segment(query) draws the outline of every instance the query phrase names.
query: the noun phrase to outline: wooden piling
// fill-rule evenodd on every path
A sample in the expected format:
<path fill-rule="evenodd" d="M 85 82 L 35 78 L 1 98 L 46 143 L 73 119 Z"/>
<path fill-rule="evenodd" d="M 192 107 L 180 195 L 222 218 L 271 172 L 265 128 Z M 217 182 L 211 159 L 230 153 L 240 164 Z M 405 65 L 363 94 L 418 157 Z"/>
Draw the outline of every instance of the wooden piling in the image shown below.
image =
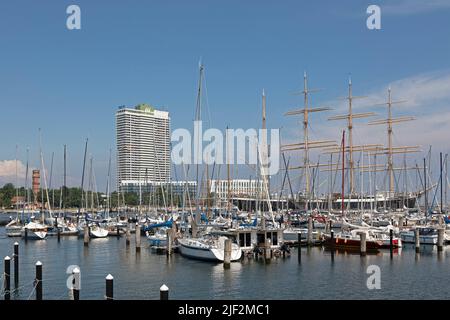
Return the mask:
<path fill-rule="evenodd" d="M 420 239 L 419 230 L 417 227 L 415 230 L 415 249 L 416 253 L 420 253 Z"/>
<path fill-rule="evenodd" d="M 57 230 L 57 239 L 59 243 L 60 241 L 60 236 L 61 236 L 60 232 L 60 228 L 58 226 L 58 216 L 56 216 L 55 219 L 55 226 Z"/>
<path fill-rule="evenodd" d="M 392 259 L 393 255 L 393 231 L 391 228 L 389 233 L 390 235 L 390 256 Z"/>
<path fill-rule="evenodd" d="M 264 256 L 266 260 L 270 260 L 272 254 L 271 245 L 271 240 L 267 238 L 266 237 L 264 252 Z"/>
<path fill-rule="evenodd" d="M 11 292 L 10 283 L 10 268 L 11 258 L 8 256 L 7 255 L 4 259 L 4 300 L 10 300 L 10 290 Z"/>
<path fill-rule="evenodd" d="M 137 222 L 136 227 L 135 237 L 136 243 L 136 252 L 140 252 L 141 248 L 141 227 Z"/>
<path fill-rule="evenodd" d="M 113 300 L 113 283 L 114 279 L 112 275 L 110 274 L 108 274 L 106 278 L 106 292 L 105 299 L 108 300 Z"/>
<path fill-rule="evenodd" d="M 160 288 L 160 300 L 166 301 L 169 300 L 169 289 L 164 283 Z"/>
<path fill-rule="evenodd" d="M 437 246 L 438 252 L 444 251 L 443 250 L 444 235 L 445 229 L 443 228 L 439 228 L 438 231 L 438 239 Z"/>
<path fill-rule="evenodd" d="M 84 245 L 86 248 L 89 244 L 89 228 L 86 224 L 84 227 Z"/>
<path fill-rule="evenodd" d="M 131 241 L 131 223 L 128 223 L 128 226 L 126 232 L 126 246 L 129 246 Z"/>
<path fill-rule="evenodd" d="M 74 281 L 72 288 L 73 298 L 75 301 L 79 300 L 80 294 L 80 286 L 79 288 L 80 280 L 80 269 L 78 268 L 74 268 L 72 272 L 73 277 Z"/>
<path fill-rule="evenodd" d="M 231 256 L 232 246 L 231 239 L 226 239 L 224 243 L 224 258 L 223 265 L 225 269 L 226 269 L 230 268 L 231 260 Z"/>
<path fill-rule="evenodd" d="M 331 240 L 330 238 L 331 243 L 330 241 L 331 258 L 332 263 L 334 263 L 334 256 L 335 250 L 334 252 L 335 248 L 334 250 L 335 245 L 334 234 L 334 230 L 331 230 L 330 234 Z"/>
<path fill-rule="evenodd" d="M 20 243 L 16 242 L 14 244 L 14 256 L 13 254 L 14 262 L 14 283 L 16 288 L 18 287 L 19 281 L 19 244 Z"/>
<path fill-rule="evenodd" d="M 301 243 L 302 237 L 301 232 L 298 232 L 298 263 L 301 263 Z"/>
<path fill-rule="evenodd" d="M 398 225 L 400 232 L 403 228 L 403 217 L 399 217 Z"/>
<path fill-rule="evenodd" d="M 366 254 L 366 234 L 365 232 L 361 232 L 359 233 L 360 237 L 360 254 L 361 256 L 365 256 Z"/>
<path fill-rule="evenodd" d="M 172 238 L 173 234 L 174 234 L 172 229 L 168 229 L 167 231 L 166 229 L 166 255 L 169 256 L 172 254 Z"/>
<path fill-rule="evenodd" d="M 28 229 L 26 228 L 24 228 L 24 234 L 25 242 L 29 241 L 28 240 Z"/>
<path fill-rule="evenodd" d="M 308 236 L 307 240 L 308 246 L 311 246 L 313 243 L 312 233 L 313 231 L 313 221 L 312 217 L 309 217 L 308 220 Z"/>
<path fill-rule="evenodd" d="M 42 263 L 39 261 L 38 261 L 35 266 L 36 267 L 35 282 L 36 300 L 42 300 L 42 293 L 43 289 L 42 280 Z"/>

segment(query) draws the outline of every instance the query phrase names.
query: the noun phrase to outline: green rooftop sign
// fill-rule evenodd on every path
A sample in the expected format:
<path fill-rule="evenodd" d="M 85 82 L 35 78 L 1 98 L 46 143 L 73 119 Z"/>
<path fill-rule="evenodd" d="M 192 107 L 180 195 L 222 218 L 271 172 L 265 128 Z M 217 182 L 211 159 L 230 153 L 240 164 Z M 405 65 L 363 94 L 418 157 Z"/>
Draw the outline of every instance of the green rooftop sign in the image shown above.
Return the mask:
<path fill-rule="evenodd" d="M 155 108 L 147 104 L 140 104 L 136 106 L 135 109 L 146 113 L 154 113 Z"/>

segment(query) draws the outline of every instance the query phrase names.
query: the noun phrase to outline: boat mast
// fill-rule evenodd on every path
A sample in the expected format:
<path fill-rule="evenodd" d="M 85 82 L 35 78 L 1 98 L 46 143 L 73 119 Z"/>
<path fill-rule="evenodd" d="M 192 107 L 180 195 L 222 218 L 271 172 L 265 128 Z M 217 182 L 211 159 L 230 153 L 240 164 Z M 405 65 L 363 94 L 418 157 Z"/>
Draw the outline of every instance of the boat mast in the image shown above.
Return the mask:
<path fill-rule="evenodd" d="M 15 170 L 15 180 L 16 198 L 16 221 L 19 220 L 19 216 L 18 201 L 19 196 L 18 177 L 18 145 L 16 145 Z"/>
<path fill-rule="evenodd" d="M 342 188 L 341 192 L 342 204 L 341 203 L 342 211 L 342 217 L 345 217 L 345 206 L 344 202 L 345 190 L 345 130 L 343 130 L 342 139 Z"/>
<path fill-rule="evenodd" d="M 309 94 L 320 91 L 317 89 L 309 89 L 308 86 L 307 73 L 304 71 L 303 80 L 303 91 L 299 92 L 303 95 L 304 104 L 303 109 L 292 110 L 284 114 L 286 116 L 299 115 L 303 115 L 303 143 L 289 144 L 282 146 L 283 150 L 282 151 L 304 150 L 303 161 L 303 165 L 292 169 L 304 169 L 305 175 L 305 210 L 309 210 L 310 184 L 310 155 L 309 153 L 311 148 L 321 148 L 335 146 L 334 141 L 327 140 L 319 141 L 313 141 L 309 140 L 309 119 L 310 113 L 330 110 L 332 109 L 326 107 L 312 108 L 309 105 Z"/>
<path fill-rule="evenodd" d="M 443 165 L 442 152 L 440 152 L 440 213 L 443 214 Z"/>
<path fill-rule="evenodd" d="M 340 115 L 331 117 L 327 120 L 347 120 L 348 138 L 349 165 L 349 175 L 350 193 L 351 195 L 355 193 L 354 184 L 354 167 L 353 152 L 358 150 L 365 146 L 355 146 L 353 143 L 353 120 L 359 118 L 365 118 L 376 115 L 372 112 L 360 113 L 353 113 L 353 100 L 357 99 L 366 98 L 365 96 L 353 96 L 352 89 L 352 82 L 351 77 L 349 77 L 348 86 L 348 96 L 343 99 L 348 100 L 348 113 L 344 115 Z"/>
<path fill-rule="evenodd" d="M 428 213 L 428 207 L 427 190 L 427 181 L 426 164 L 426 158 L 423 159 L 424 167 L 424 199 L 425 205 L 424 203 L 425 209 L 425 217 L 427 217 Z"/>
<path fill-rule="evenodd" d="M 196 210 L 200 216 L 200 202 L 199 202 L 201 190 L 201 186 L 199 180 L 199 163 L 201 155 L 201 148 L 198 144 L 200 141 L 201 143 L 200 132 L 194 132 L 194 136 L 199 140 L 194 142 L 197 146 L 197 154 L 195 155 L 196 159 L 196 180 L 197 184 L 196 205 Z M 197 124 L 201 121 L 202 91 L 202 87 L 204 67 L 200 60 L 199 67 L 199 79 L 198 84 L 197 99 L 195 117 L 195 121 Z M 194 126 L 195 130 L 198 130 L 198 126 Z M 196 214 L 197 220 L 198 218 Z"/>
<path fill-rule="evenodd" d="M 28 183 L 29 167 L 29 149 L 27 146 L 27 159 L 26 168 L 25 179 L 26 201 L 28 207 L 30 203 L 30 195 L 28 187 Z M 25 206 L 23 206 L 21 220 L 23 224 Z"/>
<path fill-rule="evenodd" d="M 377 120 L 370 122 L 369 121 L 369 125 L 378 125 L 387 124 L 387 138 L 388 146 L 384 150 L 384 154 L 387 154 L 388 160 L 388 164 L 389 190 L 389 194 L 393 195 L 395 191 L 394 164 L 393 155 L 397 153 L 403 153 L 418 152 L 418 146 L 409 146 L 393 147 L 393 124 L 410 121 L 414 120 L 416 118 L 407 116 L 394 118 L 392 116 L 392 104 L 406 103 L 406 100 L 392 101 L 392 97 L 391 86 L 388 89 L 388 101 L 377 105 L 387 105 L 388 109 L 388 115 L 387 119 Z"/>
<path fill-rule="evenodd" d="M 88 138 L 87 138 L 85 143 L 84 158 L 82 171 L 81 184 L 81 200 L 80 207 L 78 211 L 78 216 L 84 205 L 84 182 L 85 172 L 86 162 L 88 143 Z"/>
<path fill-rule="evenodd" d="M 66 191 L 67 187 L 66 174 L 66 145 L 64 145 L 64 176 L 63 181 L 64 179 L 63 185 L 64 183 L 62 195 L 63 197 L 63 207 L 62 205 L 63 211 L 65 211 L 66 201 Z"/>

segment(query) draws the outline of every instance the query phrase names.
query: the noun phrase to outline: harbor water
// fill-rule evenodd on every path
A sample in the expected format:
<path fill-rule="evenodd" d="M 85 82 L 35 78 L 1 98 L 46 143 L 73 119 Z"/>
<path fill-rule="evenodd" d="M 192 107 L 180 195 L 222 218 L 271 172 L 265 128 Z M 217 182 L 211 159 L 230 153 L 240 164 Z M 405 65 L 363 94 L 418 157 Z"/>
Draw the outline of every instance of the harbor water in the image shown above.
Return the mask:
<path fill-rule="evenodd" d="M 1 269 L 3 273 L 3 258 L 8 255 L 12 258 L 14 241 L 18 241 L 20 246 L 20 282 L 11 299 L 34 299 L 33 282 L 35 274 L 35 263 L 40 260 L 43 264 L 43 299 L 62 300 L 70 299 L 66 283 L 69 276 L 66 272 L 69 266 L 76 265 L 81 268 L 81 299 L 104 299 L 106 274 L 114 275 L 114 298 L 126 300 L 147 299 L 159 299 L 159 287 L 165 283 L 170 289 L 170 298 L 203 300 L 218 299 L 401 299 L 450 299 L 450 288 L 447 284 L 450 267 L 450 248 L 440 253 L 432 246 L 422 246 L 420 255 L 416 255 L 414 247 L 405 245 L 400 251 L 395 251 L 391 260 L 389 249 L 362 257 L 358 254 L 340 251 L 333 254 L 321 247 L 301 248 L 301 262 L 299 263 L 297 248 L 292 248 L 290 257 L 276 257 L 265 263 L 264 259 L 245 258 L 240 262 L 232 263 L 231 268 L 225 270 L 222 264 L 191 260 L 175 254 L 169 257 L 152 253 L 143 236 L 140 254 L 135 252 L 134 241 L 127 248 L 125 237 L 115 238 L 91 239 L 88 247 L 84 247 L 82 238 L 75 237 L 61 237 L 60 243 L 55 236 L 39 241 L 33 241 L 6 237 L 4 227 L 0 227 L 0 245 Z M 381 289 L 369 290 L 367 286 L 368 275 L 367 268 L 371 265 L 379 266 Z"/>

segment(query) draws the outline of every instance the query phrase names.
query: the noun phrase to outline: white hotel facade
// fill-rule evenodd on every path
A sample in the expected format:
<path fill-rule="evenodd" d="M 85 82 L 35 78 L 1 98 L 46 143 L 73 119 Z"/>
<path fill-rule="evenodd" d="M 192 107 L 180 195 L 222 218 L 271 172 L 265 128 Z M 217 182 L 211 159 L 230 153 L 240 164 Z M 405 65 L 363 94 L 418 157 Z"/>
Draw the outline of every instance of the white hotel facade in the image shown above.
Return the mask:
<path fill-rule="evenodd" d="M 124 191 L 138 191 L 140 186 L 155 185 L 170 183 L 171 179 L 170 136 L 170 119 L 169 112 L 165 111 L 157 110 L 146 104 L 141 104 L 133 108 L 123 106 L 118 109 L 116 113 L 116 131 L 117 153 L 117 182 L 119 190 Z"/>

